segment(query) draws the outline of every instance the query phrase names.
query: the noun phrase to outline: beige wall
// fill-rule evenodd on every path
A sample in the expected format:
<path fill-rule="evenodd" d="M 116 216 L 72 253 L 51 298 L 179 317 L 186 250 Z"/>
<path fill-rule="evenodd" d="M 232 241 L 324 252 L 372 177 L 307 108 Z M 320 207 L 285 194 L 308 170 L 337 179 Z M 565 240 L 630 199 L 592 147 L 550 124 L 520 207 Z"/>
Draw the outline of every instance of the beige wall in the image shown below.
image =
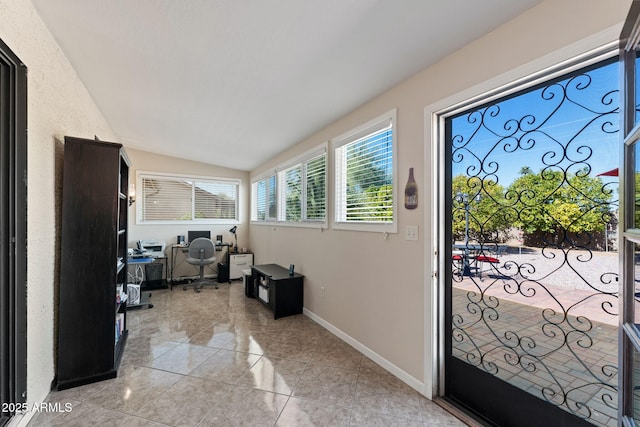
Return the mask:
<path fill-rule="evenodd" d="M 61 148 L 64 135 L 91 138 L 97 135 L 104 140 L 118 140 L 91 98 L 86 89 L 40 19 L 30 1 L 0 0 L 0 37 L 28 67 L 28 242 L 27 279 L 28 283 L 27 302 L 27 391 L 29 404 L 43 401 L 48 393 L 54 376 L 54 304 L 57 269 L 57 231 L 59 216 L 58 196 L 61 186 Z"/>
<path fill-rule="evenodd" d="M 239 222 L 237 231 L 239 248 L 247 247 L 249 240 L 248 233 L 249 203 L 250 191 L 248 182 L 249 172 L 215 166 L 197 162 L 169 157 L 148 152 L 125 148 L 131 162 L 130 175 L 130 182 L 135 183 L 137 171 L 169 173 L 211 177 L 241 179 L 239 194 Z M 136 225 L 136 209 L 139 205 L 135 203 L 129 208 L 129 246 L 134 247 L 136 240 L 151 239 L 165 240 L 168 246 L 176 243 L 177 235 L 187 235 L 187 230 L 210 230 L 212 238 L 221 233 L 225 242 L 232 243 L 233 235 L 228 231 L 233 224 L 207 225 L 203 226 L 195 225 Z"/>
<path fill-rule="evenodd" d="M 399 182 L 403 190 L 410 167 L 414 167 L 420 194 L 420 207 L 412 212 L 399 207 L 399 233 L 390 235 L 385 239 L 381 233 L 355 232 L 329 229 L 324 231 L 259 225 L 251 225 L 250 243 L 258 262 L 294 263 L 305 276 L 305 308 L 308 314 L 363 351 L 415 388 L 430 396 L 433 389 L 433 359 L 435 330 L 433 320 L 433 288 L 438 284 L 431 279 L 433 272 L 433 203 L 434 199 L 432 145 L 425 107 L 435 105 L 464 92 L 477 94 L 477 86 L 491 79 L 510 73 L 509 78 L 515 79 L 580 53 L 580 49 L 595 48 L 603 37 L 616 38 L 631 1 L 604 2 L 596 0 L 547 0 L 502 27 L 479 39 L 385 93 L 254 170 L 251 176 L 256 176 L 285 160 L 343 133 L 393 108 L 397 108 L 397 131 Z M 406 225 L 420 225 L 419 241 L 407 241 L 404 237 Z M 565 48 L 575 42 L 582 42 L 578 50 Z M 334 210 L 330 199 L 329 214 Z M 606 36 L 592 36 L 604 31 Z"/>

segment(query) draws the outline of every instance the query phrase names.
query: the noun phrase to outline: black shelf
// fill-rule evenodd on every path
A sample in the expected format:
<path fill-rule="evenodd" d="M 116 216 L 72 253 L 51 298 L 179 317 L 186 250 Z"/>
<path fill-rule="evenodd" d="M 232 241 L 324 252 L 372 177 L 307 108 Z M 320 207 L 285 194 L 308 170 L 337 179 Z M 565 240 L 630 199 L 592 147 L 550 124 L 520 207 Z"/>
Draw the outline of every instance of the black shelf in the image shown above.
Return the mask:
<path fill-rule="evenodd" d="M 288 269 L 276 264 L 265 264 L 263 265 L 253 265 L 251 268 L 252 272 L 253 288 L 256 297 L 273 311 L 274 319 L 291 315 L 301 314 L 303 310 L 303 282 L 304 276 L 298 273 L 290 274 Z"/>
<path fill-rule="evenodd" d="M 65 137 L 64 158 L 60 272 L 58 319 L 58 340 L 55 387 L 61 390 L 115 377 L 127 341 L 126 314 L 126 303 L 118 303 L 116 299 L 117 286 L 122 286 L 126 293 L 127 252 L 127 226 L 128 202 L 129 162 L 121 144 L 69 137 Z M 118 318 L 123 323 L 122 332 L 116 332 Z"/>

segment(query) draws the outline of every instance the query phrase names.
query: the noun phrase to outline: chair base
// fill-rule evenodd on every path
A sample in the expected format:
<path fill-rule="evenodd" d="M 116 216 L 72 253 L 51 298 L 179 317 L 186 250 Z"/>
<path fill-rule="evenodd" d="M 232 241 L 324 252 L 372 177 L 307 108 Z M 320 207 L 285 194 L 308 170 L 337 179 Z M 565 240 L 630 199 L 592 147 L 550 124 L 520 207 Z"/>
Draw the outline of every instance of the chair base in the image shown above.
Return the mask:
<path fill-rule="evenodd" d="M 183 290 L 187 290 L 188 286 L 193 286 L 196 291 L 196 292 L 200 292 L 204 284 L 210 284 L 214 285 L 214 288 L 217 289 L 219 288 L 219 284 L 217 281 L 213 280 L 206 279 L 200 280 L 202 279 L 198 279 L 194 281 L 183 285 Z"/>

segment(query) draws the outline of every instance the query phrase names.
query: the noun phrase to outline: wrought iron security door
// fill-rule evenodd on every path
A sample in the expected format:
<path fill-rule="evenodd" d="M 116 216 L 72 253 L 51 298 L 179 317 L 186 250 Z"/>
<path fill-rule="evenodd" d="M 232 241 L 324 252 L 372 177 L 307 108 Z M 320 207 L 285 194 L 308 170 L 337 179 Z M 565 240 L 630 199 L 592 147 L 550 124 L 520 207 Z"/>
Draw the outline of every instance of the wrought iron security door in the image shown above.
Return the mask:
<path fill-rule="evenodd" d="M 446 297 L 445 396 L 499 425 L 590 425 L 617 426 L 617 400 L 618 244 L 616 240 L 618 219 L 619 113 L 618 64 L 613 59 L 584 68 L 485 105 L 462 112 L 445 120 L 448 162 L 446 192 L 449 196 L 447 227 L 450 244 L 444 251 L 448 260 Z"/>

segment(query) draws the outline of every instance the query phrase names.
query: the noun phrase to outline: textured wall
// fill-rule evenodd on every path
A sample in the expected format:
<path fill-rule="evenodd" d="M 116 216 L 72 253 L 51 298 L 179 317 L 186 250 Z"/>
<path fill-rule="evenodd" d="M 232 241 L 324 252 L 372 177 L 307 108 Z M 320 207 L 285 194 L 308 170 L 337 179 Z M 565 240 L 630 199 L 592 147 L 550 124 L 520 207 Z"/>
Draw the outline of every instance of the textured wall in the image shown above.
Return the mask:
<path fill-rule="evenodd" d="M 54 305 L 58 258 L 58 234 L 62 169 L 62 142 L 65 135 L 92 138 L 97 135 L 104 140 L 117 140 L 84 86 L 39 17 L 29 0 L 0 0 L 0 37 L 28 67 L 28 287 L 27 302 L 28 314 L 27 371 L 28 403 L 42 402 L 47 394 L 55 374 L 54 369 L 55 314 Z"/>

